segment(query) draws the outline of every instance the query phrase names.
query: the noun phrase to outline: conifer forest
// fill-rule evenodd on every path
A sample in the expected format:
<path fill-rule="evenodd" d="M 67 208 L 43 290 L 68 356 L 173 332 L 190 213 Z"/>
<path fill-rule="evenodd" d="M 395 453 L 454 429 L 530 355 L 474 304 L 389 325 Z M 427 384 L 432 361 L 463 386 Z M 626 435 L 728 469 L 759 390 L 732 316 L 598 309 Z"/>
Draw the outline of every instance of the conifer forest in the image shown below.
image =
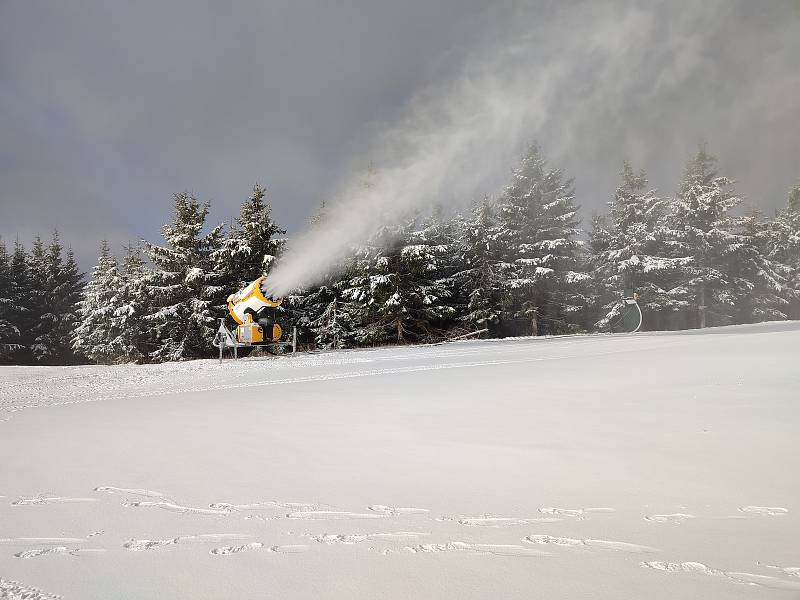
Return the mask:
<path fill-rule="evenodd" d="M 650 188 L 646 173 L 626 161 L 622 166 L 618 186 L 605 211 L 582 223 L 572 178 L 547 160 L 542 150 L 534 144 L 513 168 L 507 186 L 495 197 L 486 197 L 455 213 L 439 207 L 407 214 L 401 221 L 379 227 L 365 242 L 354 245 L 334 270 L 312 285 L 292 291 L 281 308 L 283 320 L 297 327 L 301 348 L 323 349 L 434 342 L 474 333 L 486 337 L 532 336 L 614 331 L 622 297 L 638 294 L 645 330 L 672 330 L 800 318 L 800 184 L 789 190 L 786 206 L 775 215 L 764 215 L 737 195 L 734 178 L 723 172 L 703 146 L 688 161 L 682 178 L 670 194 Z M 231 292 L 269 271 L 289 241 L 283 228 L 273 220 L 267 189 L 257 184 L 230 226 L 208 223 L 209 204 L 188 193 L 175 193 L 170 221 L 163 226 L 163 238 L 114 249 L 101 240 L 96 265 L 84 275 L 56 231 L 48 242 L 38 237 L 27 248 L 21 241 L 0 240 L 0 360 L 6 364 L 146 363 L 213 356 L 211 342 Z M 309 226 L 318 228 L 330 217 L 323 201 Z"/>

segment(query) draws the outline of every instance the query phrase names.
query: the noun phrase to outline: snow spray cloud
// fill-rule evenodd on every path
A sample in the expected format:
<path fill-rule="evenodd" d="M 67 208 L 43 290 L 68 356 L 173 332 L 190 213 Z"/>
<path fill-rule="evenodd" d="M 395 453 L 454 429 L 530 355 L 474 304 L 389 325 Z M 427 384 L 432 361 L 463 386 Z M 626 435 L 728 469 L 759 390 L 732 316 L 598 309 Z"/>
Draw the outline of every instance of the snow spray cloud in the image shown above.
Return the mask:
<path fill-rule="evenodd" d="M 515 21 L 520 32 L 505 31 L 475 48 L 453 79 L 418 92 L 399 121 L 381 127 L 366 155 L 377 167 L 369 185 L 365 187 L 362 173 L 344 181 L 323 225 L 296 236 L 268 279 L 269 292 L 280 297 L 300 286 L 313 284 L 332 270 L 353 245 L 363 241 L 381 225 L 393 223 L 409 211 L 436 202 L 443 204 L 464 203 L 500 189 L 526 145 L 536 140 L 545 141 L 545 153 L 555 161 L 577 150 L 586 136 L 599 135 L 598 121 L 613 121 L 623 128 L 619 107 L 629 105 L 631 96 L 654 107 L 702 71 L 704 48 L 722 34 L 726 3 L 721 1 L 671 7 L 672 3 L 594 2 L 519 8 Z"/>

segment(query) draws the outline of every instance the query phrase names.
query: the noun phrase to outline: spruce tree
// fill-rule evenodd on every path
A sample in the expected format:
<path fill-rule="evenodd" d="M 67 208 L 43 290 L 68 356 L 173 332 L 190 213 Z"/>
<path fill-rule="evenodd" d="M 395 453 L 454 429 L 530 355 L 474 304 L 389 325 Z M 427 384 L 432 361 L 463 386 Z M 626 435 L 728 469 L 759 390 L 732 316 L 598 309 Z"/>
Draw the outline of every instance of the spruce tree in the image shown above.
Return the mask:
<path fill-rule="evenodd" d="M 72 336 L 78 321 L 77 309 L 80 301 L 83 284 L 83 275 L 79 270 L 71 249 L 67 251 L 66 261 L 58 232 L 54 231 L 50 244 L 45 248 L 39 236 L 35 239 L 28 263 L 28 300 L 26 319 L 30 324 L 30 328 L 32 343 L 30 349 L 32 358 L 37 362 L 47 364 L 71 364 L 76 358 L 72 349 Z"/>
<path fill-rule="evenodd" d="M 329 284 L 318 285 L 304 296 L 297 312 L 299 316 L 296 322 L 298 328 L 304 328 L 311 333 L 314 344 L 317 348 L 330 349 L 339 349 L 348 347 L 353 344 L 355 325 L 353 321 L 353 304 L 344 300 L 339 282 L 334 281 Z"/>
<path fill-rule="evenodd" d="M 527 332 L 533 335 L 566 333 L 580 329 L 581 315 L 588 301 L 589 276 L 581 270 L 580 254 L 582 245 L 578 239 L 580 233 L 572 179 L 564 180 L 561 170 L 549 168 L 538 147 L 534 145 L 528 149 L 499 202 L 500 238 L 505 248 L 504 261 L 510 264 L 506 277 L 505 285 L 509 303 L 504 317 L 524 320 L 530 325 Z"/>
<path fill-rule="evenodd" d="M 112 322 L 117 333 L 115 358 L 117 362 L 143 362 L 152 350 L 148 334 L 148 327 L 145 318 L 149 310 L 148 286 L 148 273 L 141 255 L 141 247 L 137 245 L 129 245 L 125 250 L 119 280 L 116 305 L 112 317 Z"/>
<path fill-rule="evenodd" d="M 430 237 L 430 231 L 424 226 L 418 229 L 419 219 L 414 216 L 399 224 L 380 228 L 357 253 L 353 274 L 342 293 L 346 302 L 352 303 L 353 309 L 351 314 L 356 326 L 354 335 L 357 342 L 367 344 L 431 340 L 440 337 L 449 320 L 456 314 L 449 302 L 451 292 L 442 276 L 446 269 L 440 243 Z"/>
<path fill-rule="evenodd" d="M 32 325 L 31 310 L 32 291 L 28 268 L 29 258 L 22 244 L 16 239 L 14 246 L 14 251 L 10 260 L 11 295 L 12 305 L 10 309 L 10 319 L 19 332 L 18 343 L 11 356 L 11 361 L 18 364 L 25 364 L 31 362 L 30 346 Z"/>
<path fill-rule="evenodd" d="M 587 233 L 587 251 L 589 255 L 589 271 L 592 277 L 589 304 L 593 319 L 602 319 L 607 313 L 606 306 L 618 297 L 611 291 L 606 280 L 607 275 L 598 271 L 602 268 L 598 257 L 609 250 L 612 238 L 610 215 L 594 213 L 590 219 L 590 227 Z M 598 326 L 596 321 L 594 327 Z"/>
<path fill-rule="evenodd" d="M 770 224 L 767 256 L 773 261 L 783 266 L 785 277 L 785 282 L 781 295 L 786 302 L 785 311 L 788 317 L 794 319 L 800 319 L 800 183 L 790 190 L 786 207 L 777 214 L 774 220 Z"/>
<path fill-rule="evenodd" d="M 751 209 L 745 216 L 735 218 L 736 230 L 740 239 L 730 265 L 731 272 L 744 282 L 746 292 L 737 299 L 734 323 L 745 323 L 787 319 L 789 303 L 783 294 L 788 275 L 786 266 L 770 258 L 770 253 L 774 223 L 764 220 L 763 215 L 756 209 Z"/>
<path fill-rule="evenodd" d="M 684 262 L 682 283 L 674 295 L 689 308 L 689 324 L 699 327 L 728 324 L 736 321 L 739 308 L 761 280 L 768 285 L 779 285 L 777 275 L 760 261 L 752 239 L 743 228 L 741 221 L 730 212 L 741 203 L 741 198 L 732 191 L 733 180 L 718 174 L 714 158 L 701 147 L 696 155 L 689 163 L 679 192 L 673 202 L 671 214 L 671 243 L 675 257 Z"/>
<path fill-rule="evenodd" d="M 242 204 L 239 217 L 219 249 L 213 254 L 217 270 L 220 274 L 220 283 L 226 297 L 244 285 L 269 272 L 273 263 L 283 248 L 284 240 L 279 237 L 287 233 L 272 220 L 270 204 L 265 201 L 266 190 L 256 183 L 250 197 Z"/>
<path fill-rule="evenodd" d="M 53 354 L 50 345 L 49 334 L 54 324 L 51 313 L 48 309 L 51 299 L 48 295 L 51 291 L 51 265 L 43 242 L 40 237 L 36 236 L 33 243 L 31 251 L 28 256 L 27 271 L 28 276 L 26 306 L 28 308 L 26 329 L 29 333 L 30 344 L 29 349 L 30 359 L 37 362 L 48 359 Z"/>
<path fill-rule="evenodd" d="M 164 247 L 145 242 L 146 251 L 154 269 L 147 275 L 147 289 L 150 305 L 146 318 L 149 324 L 150 336 L 154 347 L 150 354 L 151 359 L 158 362 L 202 357 L 210 354 L 212 341 L 216 331 L 213 301 L 219 293 L 219 287 L 215 285 L 218 278 L 212 255 L 220 246 L 222 225 L 217 226 L 208 234 L 202 234 L 210 205 L 201 203 L 189 193 L 179 193 L 174 196 L 175 213 L 172 223 L 163 227 Z"/>
<path fill-rule="evenodd" d="M 459 285 L 459 275 L 464 269 L 464 265 L 460 236 L 463 229 L 462 217 L 458 214 L 447 215 L 441 205 L 435 205 L 428 217 L 422 219 L 411 235 L 410 244 L 403 250 L 410 269 L 423 268 L 427 278 L 420 280 L 427 287 L 425 303 L 431 308 L 430 329 L 435 332 L 434 339 L 455 326 L 459 318 L 465 311 L 467 301 Z"/>
<path fill-rule="evenodd" d="M 80 270 L 71 247 L 66 252 L 66 259 L 62 262 L 58 271 L 54 286 L 53 297 L 57 299 L 57 304 L 53 313 L 55 317 L 54 325 L 50 335 L 55 357 L 59 364 L 74 364 L 78 359 L 72 348 L 72 336 L 79 321 L 78 308 L 85 284 L 84 275 Z"/>
<path fill-rule="evenodd" d="M 15 322 L 16 308 L 14 294 L 14 281 L 11 270 L 11 259 L 4 241 L 0 238 L 0 363 L 9 362 L 13 354 L 21 349 L 19 342 L 20 332 Z"/>
<path fill-rule="evenodd" d="M 116 259 L 111 253 L 106 240 L 103 239 L 97 263 L 92 272 L 91 278 L 85 286 L 78 310 L 79 323 L 75 330 L 73 338 L 73 347 L 76 352 L 94 362 L 102 364 L 113 364 L 121 354 L 117 341 L 121 331 L 114 322 L 114 313 L 117 307 L 119 290 L 121 282 Z"/>
<path fill-rule="evenodd" d="M 608 216 L 594 219 L 590 239 L 592 275 L 596 286 L 599 321 L 594 325 L 602 330 L 615 321 L 622 306 L 620 298 L 639 293 L 645 328 L 657 328 L 662 314 L 675 310 L 670 292 L 680 279 L 681 260 L 667 257 L 666 239 L 667 235 L 666 224 L 668 202 L 649 189 L 644 170 L 636 174 L 629 163 L 625 161 L 621 175 L 622 180 L 611 202 Z"/>
<path fill-rule="evenodd" d="M 486 198 L 473 206 L 468 217 L 461 222 L 462 233 L 461 240 L 461 261 L 464 267 L 457 275 L 461 295 L 466 298 L 466 305 L 462 320 L 477 329 L 495 328 L 499 325 L 503 312 L 505 297 L 503 286 L 509 265 L 503 261 L 503 243 L 497 217 L 497 206 Z"/>

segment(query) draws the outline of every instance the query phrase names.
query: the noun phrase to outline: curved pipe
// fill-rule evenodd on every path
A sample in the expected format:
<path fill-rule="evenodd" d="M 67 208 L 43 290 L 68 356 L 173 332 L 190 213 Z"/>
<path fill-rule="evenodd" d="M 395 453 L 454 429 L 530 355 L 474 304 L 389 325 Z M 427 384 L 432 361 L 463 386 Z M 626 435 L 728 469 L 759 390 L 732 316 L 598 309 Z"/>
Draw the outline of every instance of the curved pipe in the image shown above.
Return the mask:
<path fill-rule="evenodd" d="M 640 307 L 635 299 L 633 299 L 633 302 L 637 308 L 640 317 L 639 322 L 637 326 L 631 333 L 635 333 L 638 332 L 643 322 L 643 315 Z"/>

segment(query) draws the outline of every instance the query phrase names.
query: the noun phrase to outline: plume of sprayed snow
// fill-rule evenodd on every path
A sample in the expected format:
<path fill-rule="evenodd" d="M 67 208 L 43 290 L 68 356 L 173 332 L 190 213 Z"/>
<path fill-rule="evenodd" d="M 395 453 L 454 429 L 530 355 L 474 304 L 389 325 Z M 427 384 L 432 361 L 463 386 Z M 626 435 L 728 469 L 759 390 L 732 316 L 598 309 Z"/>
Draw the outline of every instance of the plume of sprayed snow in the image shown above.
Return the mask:
<path fill-rule="evenodd" d="M 315 283 L 338 264 L 354 245 L 363 241 L 380 226 L 393 223 L 413 209 L 436 203 L 453 205 L 496 192 L 508 178 L 510 170 L 528 143 L 546 137 L 546 154 L 559 160 L 580 145 L 581 136 L 592 135 L 591 122 L 612 117 L 623 99 L 635 93 L 642 103 L 653 102 L 662 93 L 684 83 L 697 68 L 702 52 L 694 40 L 712 29 L 720 4 L 713 2 L 663 15 L 666 4 L 589 3 L 541 8 L 535 14 L 520 9 L 518 21 L 526 28 L 524 34 L 505 31 L 492 42 L 482 44 L 463 63 L 456 77 L 416 94 L 401 119 L 380 129 L 368 153 L 378 166 L 367 186 L 359 174 L 344 181 L 322 224 L 294 238 L 268 279 L 269 293 L 279 297 L 299 287 Z"/>

